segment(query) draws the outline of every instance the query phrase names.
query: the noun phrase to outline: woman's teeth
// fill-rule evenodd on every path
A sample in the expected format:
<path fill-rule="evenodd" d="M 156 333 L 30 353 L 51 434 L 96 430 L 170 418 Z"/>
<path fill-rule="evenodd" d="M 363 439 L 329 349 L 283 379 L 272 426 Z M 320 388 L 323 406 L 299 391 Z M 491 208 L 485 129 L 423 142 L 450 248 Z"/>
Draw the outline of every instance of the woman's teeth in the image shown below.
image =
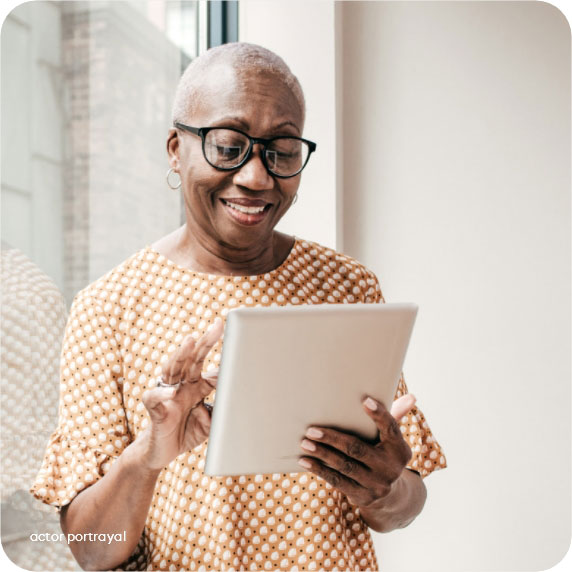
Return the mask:
<path fill-rule="evenodd" d="M 246 214 L 255 214 L 259 213 L 263 211 L 265 207 L 263 206 L 249 207 L 236 204 L 230 202 L 226 202 L 227 206 Z"/>

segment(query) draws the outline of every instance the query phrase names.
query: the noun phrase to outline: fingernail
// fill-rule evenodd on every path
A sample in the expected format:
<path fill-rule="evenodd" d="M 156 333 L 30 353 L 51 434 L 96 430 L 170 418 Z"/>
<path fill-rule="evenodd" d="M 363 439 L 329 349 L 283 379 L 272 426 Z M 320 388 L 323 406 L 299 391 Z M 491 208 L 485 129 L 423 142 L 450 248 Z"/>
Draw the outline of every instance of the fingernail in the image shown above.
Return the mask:
<path fill-rule="evenodd" d="M 316 449 L 316 447 L 313 442 L 305 439 L 301 442 L 301 447 L 309 451 L 315 451 Z"/>
<path fill-rule="evenodd" d="M 306 436 L 310 438 L 313 438 L 318 439 L 323 437 L 323 432 L 315 428 L 309 428 L 306 432 Z"/>
<path fill-rule="evenodd" d="M 303 467 L 307 469 L 310 469 L 311 467 L 311 463 L 305 459 L 302 458 L 298 460 L 298 464 Z"/>
<path fill-rule="evenodd" d="M 370 411 L 375 411 L 378 409 L 378 405 L 377 404 L 372 398 L 368 397 L 363 403 Z"/>

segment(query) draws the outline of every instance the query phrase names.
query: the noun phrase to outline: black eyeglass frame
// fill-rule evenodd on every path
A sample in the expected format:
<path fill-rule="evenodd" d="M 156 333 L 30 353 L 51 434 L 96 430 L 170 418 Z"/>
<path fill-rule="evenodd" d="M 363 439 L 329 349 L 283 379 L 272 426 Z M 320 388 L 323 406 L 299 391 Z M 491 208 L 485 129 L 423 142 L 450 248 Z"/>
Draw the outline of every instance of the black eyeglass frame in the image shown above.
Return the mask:
<path fill-rule="evenodd" d="M 317 144 L 309 140 L 294 136 L 278 136 L 270 138 L 255 138 L 240 130 L 235 128 L 218 126 L 219 127 L 207 127 L 197 128 L 186 125 L 179 122 L 175 122 L 174 127 L 190 132 L 200 137 L 202 141 L 202 149 L 205 160 L 214 168 L 220 171 L 233 171 L 243 166 L 250 158 L 255 144 L 262 144 L 261 160 L 267 171 L 273 176 L 284 179 L 291 178 L 299 174 L 306 166 L 312 153 L 316 150 Z M 226 168 L 212 164 L 207 157 L 205 146 L 206 136 L 211 130 L 223 129 L 236 132 L 246 137 L 249 141 L 249 147 L 243 159 L 235 166 Z M 309 151 L 304 163 L 299 170 L 292 174 L 288 175 L 283 175 L 275 173 L 269 166 L 266 159 L 267 146 L 274 141 L 282 139 L 295 139 L 303 142 L 308 146 Z"/>

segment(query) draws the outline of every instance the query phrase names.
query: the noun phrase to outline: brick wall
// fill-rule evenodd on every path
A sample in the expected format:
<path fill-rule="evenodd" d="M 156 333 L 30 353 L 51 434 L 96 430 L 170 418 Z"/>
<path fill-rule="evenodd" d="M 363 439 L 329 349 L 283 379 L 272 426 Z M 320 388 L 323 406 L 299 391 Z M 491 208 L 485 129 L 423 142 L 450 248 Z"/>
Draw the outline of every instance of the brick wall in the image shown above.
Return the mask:
<path fill-rule="evenodd" d="M 141 12 L 124 2 L 64 2 L 62 41 L 64 75 L 66 82 L 67 102 L 66 143 L 64 177 L 65 267 L 65 294 L 68 302 L 77 291 L 134 252 L 177 227 L 181 221 L 181 197 L 166 186 L 164 176 L 168 167 L 165 146 L 166 135 L 170 124 L 170 107 L 181 69 L 181 53 Z"/>

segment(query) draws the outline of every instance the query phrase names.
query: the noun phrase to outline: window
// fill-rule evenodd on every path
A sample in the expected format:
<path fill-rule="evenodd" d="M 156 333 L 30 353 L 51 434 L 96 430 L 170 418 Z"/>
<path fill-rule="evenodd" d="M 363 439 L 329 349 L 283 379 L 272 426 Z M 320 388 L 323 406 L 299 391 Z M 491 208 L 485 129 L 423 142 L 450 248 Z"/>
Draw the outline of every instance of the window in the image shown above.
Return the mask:
<path fill-rule="evenodd" d="M 116 2 L 36 2 L 19 5 L 6 19 L 2 36 L 2 238 L 4 245 L 19 248 L 53 280 L 64 295 L 68 306 L 76 292 L 132 253 L 180 224 L 182 213 L 179 195 L 169 190 L 165 183 L 166 161 L 165 138 L 171 122 L 170 112 L 173 95 L 182 69 L 207 46 L 209 8 L 206 2 L 190 1 L 152 0 Z"/>

